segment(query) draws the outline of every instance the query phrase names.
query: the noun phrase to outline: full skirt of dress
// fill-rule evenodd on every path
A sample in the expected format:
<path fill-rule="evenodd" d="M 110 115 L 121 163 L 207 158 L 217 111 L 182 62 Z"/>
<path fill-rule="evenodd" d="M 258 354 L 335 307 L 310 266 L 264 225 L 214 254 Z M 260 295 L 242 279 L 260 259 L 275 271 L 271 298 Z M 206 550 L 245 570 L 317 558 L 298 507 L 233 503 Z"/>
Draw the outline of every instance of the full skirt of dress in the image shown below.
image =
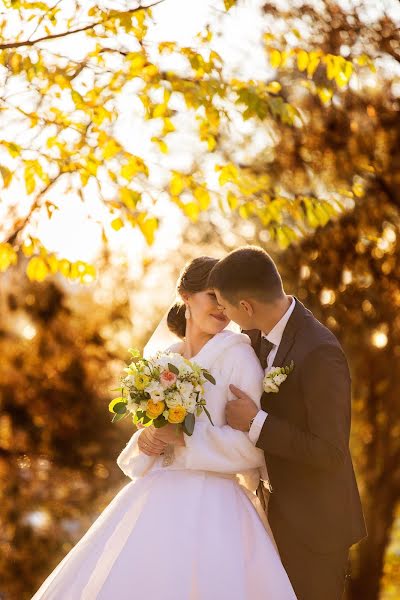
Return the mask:
<path fill-rule="evenodd" d="M 235 480 L 204 472 L 164 469 L 157 469 L 123 487 L 86 533 L 49 576 L 31 600 L 263 600 L 297 600 L 281 562 L 273 541 L 267 532 L 254 506 L 243 489 Z"/>

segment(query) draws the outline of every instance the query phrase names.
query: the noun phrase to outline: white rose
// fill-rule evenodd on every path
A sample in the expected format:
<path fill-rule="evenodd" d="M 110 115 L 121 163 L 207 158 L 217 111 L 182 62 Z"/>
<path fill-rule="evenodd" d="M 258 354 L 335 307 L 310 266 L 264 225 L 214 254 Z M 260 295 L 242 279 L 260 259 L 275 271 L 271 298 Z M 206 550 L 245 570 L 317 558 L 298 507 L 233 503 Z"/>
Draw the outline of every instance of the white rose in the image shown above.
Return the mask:
<path fill-rule="evenodd" d="M 167 403 L 168 408 L 173 408 L 179 405 L 181 405 L 182 401 L 182 399 L 179 393 L 174 392 L 173 394 L 170 394 L 165 397 L 166 405 Z"/>
<path fill-rule="evenodd" d="M 275 393 L 279 392 L 279 387 L 269 378 L 265 378 L 263 382 L 263 387 L 265 392 L 268 393 L 270 392 Z"/>
<path fill-rule="evenodd" d="M 184 399 L 188 398 L 193 392 L 193 384 L 189 382 L 185 381 L 178 381 L 177 384 L 177 388 L 180 393 Z"/>
<path fill-rule="evenodd" d="M 281 372 L 281 374 L 274 376 L 273 381 L 275 384 L 279 386 L 280 385 L 286 380 L 287 376 L 286 374 L 282 374 Z"/>
<path fill-rule="evenodd" d="M 166 410 L 162 413 L 165 419 L 168 420 L 169 415 L 169 411 L 167 410 Z"/>
<path fill-rule="evenodd" d="M 155 402 L 161 401 L 164 400 L 164 392 L 163 388 L 160 383 L 156 381 L 152 381 L 145 389 L 146 392 L 150 394 L 151 399 Z"/>
<path fill-rule="evenodd" d="M 183 405 L 186 410 L 191 413 L 193 413 L 196 407 L 196 403 L 197 405 L 195 398 L 191 397 L 188 397 L 183 399 Z"/>

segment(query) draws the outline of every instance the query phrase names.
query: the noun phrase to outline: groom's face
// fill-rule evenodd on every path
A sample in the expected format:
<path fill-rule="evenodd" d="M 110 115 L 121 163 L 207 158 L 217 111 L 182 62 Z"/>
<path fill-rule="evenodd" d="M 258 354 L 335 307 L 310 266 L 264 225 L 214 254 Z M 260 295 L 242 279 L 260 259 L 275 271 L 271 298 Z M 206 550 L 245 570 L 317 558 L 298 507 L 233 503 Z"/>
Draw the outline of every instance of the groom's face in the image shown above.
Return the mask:
<path fill-rule="evenodd" d="M 215 288 L 214 291 L 220 308 L 229 320 L 231 320 L 238 324 L 242 329 L 250 329 L 254 328 L 254 324 L 252 316 L 241 303 L 235 304 L 230 303 L 228 299 L 223 296 L 219 290 Z"/>

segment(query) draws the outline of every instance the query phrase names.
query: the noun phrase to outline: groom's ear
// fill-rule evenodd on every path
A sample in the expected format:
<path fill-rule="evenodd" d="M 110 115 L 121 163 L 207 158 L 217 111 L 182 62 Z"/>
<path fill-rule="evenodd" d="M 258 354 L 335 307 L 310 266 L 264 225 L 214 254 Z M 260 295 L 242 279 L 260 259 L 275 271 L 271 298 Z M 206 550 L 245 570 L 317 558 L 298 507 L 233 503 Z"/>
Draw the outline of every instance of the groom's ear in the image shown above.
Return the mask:
<path fill-rule="evenodd" d="M 247 313 L 249 316 L 253 316 L 254 314 L 254 308 L 251 302 L 251 301 L 242 299 L 244 300 L 242 300 L 239 301 L 239 306 L 243 308 Z"/>

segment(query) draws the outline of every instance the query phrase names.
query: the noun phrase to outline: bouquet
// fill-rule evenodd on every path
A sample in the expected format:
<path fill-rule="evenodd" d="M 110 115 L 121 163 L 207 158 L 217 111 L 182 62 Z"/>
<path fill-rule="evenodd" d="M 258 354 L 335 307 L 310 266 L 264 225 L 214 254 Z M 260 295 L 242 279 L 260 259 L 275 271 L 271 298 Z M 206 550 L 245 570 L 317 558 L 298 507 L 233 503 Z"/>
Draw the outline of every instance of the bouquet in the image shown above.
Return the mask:
<path fill-rule="evenodd" d="M 121 377 L 121 386 L 116 389 L 122 394 L 110 402 L 109 409 L 114 415 L 112 421 L 116 422 L 131 414 L 134 424 L 141 424 L 147 426 L 163 427 L 169 423 L 181 426 L 184 432 L 189 436 L 193 434 L 195 423 L 195 417 L 200 415 L 204 411 L 211 423 L 213 423 L 204 398 L 204 384 L 207 380 L 215 386 L 216 381 L 206 369 L 176 353 L 166 352 L 159 352 L 153 358 L 145 359 L 137 349 L 128 349 L 133 359 L 124 370 L 126 374 Z"/>

